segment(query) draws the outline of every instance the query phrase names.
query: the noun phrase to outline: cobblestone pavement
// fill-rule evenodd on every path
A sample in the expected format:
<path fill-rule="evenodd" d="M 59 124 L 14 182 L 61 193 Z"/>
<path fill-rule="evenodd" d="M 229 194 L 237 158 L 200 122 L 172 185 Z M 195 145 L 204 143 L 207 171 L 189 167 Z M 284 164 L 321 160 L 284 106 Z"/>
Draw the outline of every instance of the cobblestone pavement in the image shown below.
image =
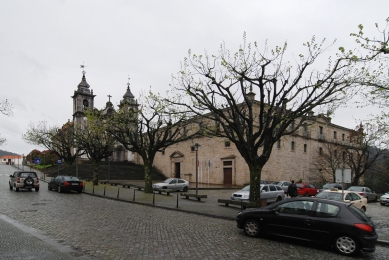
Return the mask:
<path fill-rule="evenodd" d="M 10 166 L 0 165 L 0 214 L 38 231 L 45 236 L 50 237 L 58 243 L 92 259 L 243 259 L 351 259 L 337 254 L 331 249 L 287 240 L 268 238 L 261 238 L 255 239 L 246 237 L 233 220 L 188 213 L 171 209 L 132 203 L 75 193 L 59 193 L 47 190 L 47 183 L 41 182 L 40 192 L 21 191 L 17 192 L 8 189 L 8 175 L 15 169 Z M 374 253 L 368 254 L 362 254 L 352 259 L 389 259 L 389 248 L 379 245 Z M 184 207 L 184 203 L 198 207 L 209 205 L 208 201 L 200 202 L 178 198 L 179 207 Z M 239 211 L 239 207 L 213 206 L 231 212 L 231 216 Z M 166 198 L 170 204 L 174 196 L 158 195 L 155 202 L 162 203 Z M 133 189 L 122 189 L 118 197 L 133 195 Z M 144 195 L 151 195 L 147 199 L 152 201 L 152 193 Z M 106 195 L 114 191 L 106 189 Z M 383 207 L 379 210 L 389 210 L 389 207 Z M 219 210 L 215 210 L 209 215 L 213 215 Z M 141 192 L 135 196 L 140 197 Z M 231 194 L 230 190 L 225 194 Z M 126 190 L 130 193 L 125 194 Z"/>

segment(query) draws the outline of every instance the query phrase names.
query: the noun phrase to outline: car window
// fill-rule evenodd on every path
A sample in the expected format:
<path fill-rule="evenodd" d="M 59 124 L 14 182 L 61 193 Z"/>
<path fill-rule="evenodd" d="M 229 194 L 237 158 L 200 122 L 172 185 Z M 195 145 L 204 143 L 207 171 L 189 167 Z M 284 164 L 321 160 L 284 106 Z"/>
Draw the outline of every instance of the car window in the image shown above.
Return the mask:
<path fill-rule="evenodd" d="M 320 202 L 319 202 L 317 207 L 316 214 L 317 217 L 334 217 L 339 213 L 340 209 L 338 206 L 326 203 Z"/>
<path fill-rule="evenodd" d="M 268 186 L 263 186 L 262 191 L 266 192 L 270 191 L 269 190 Z"/>
<path fill-rule="evenodd" d="M 289 182 L 286 182 L 282 185 L 284 186 L 288 186 L 292 183 Z"/>
<path fill-rule="evenodd" d="M 303 184 L 296 184 L 296 187 L 299 188 L 303 188 Z"/>
<path fill-rule="evenodd" d="M 366 213 L 364 213 L 360 210 L 354 206 L 353 205 L 349 205 L 351 206 L 348 206 L 348 209 L 360 219 L 367 222 L 371 222 L 370 221 L 369 217 L 364 214 Z"/>
<path fill-rule="evenodd" d="M 371 192 L 370 188 L 366 188 L 366 191 L 371 193 Z"/>
<path fill-rule="evenodd" d="M 35 178 L 38 176 L 33 172 L 22 172 L 19 177 L 24 178 L 30 177 Z"/>
<path fill-rule="evenodd" d="M 342 194 L 337 192 L 329 192 L 323 191 L 319 193 L 316 196 L 316 197 L 321 198 L 333 200 L 340 201 L 342 201 Z"/>
<path fill-rule="evenodd" d="M 278 205 L 274 210 L 280 213 L 290 214 L 301 215 L 307 215 L 309 210 L 311 210 L 313 203 L 314 202 L 308 201 L 292 201 L 294 202 L 289 202 Z"/>
<path fill-rule="evenodd" d="M 284 190 L 279 186 L 275 186 L 277 190 Z"/>
<path fill-rule="evenodd" d="M 179 178 L 178 183 L 185 183 L 185 181 L 181 179 L 180 180 Z"/>
<path fill-rule="evenodd" d="M 276 191 L 276 189 L 274 185 L 269 185 L 270 191 Z"/>
<path fill-rule="evenodd" d="M 348 193 L 345 198 L 345 200 L 348 200 L 353 201 L 354 200 L 351 193 Z"/>
<path fill-rule="evenodd" d="M 250 191 L 250 185 L 246 186 L 241 190 L 244 191 Z"/>
<path fill-rule="evenodd" d="M 363 188 L 361 187 L 351 186 L 348 190 L 355 191 L 359 191 L 357 192 L 363 191 Z"/>
<path fill-rule="evenodd" d="M 76 177 L 72 176 L 65 176 L 64 179 L 66 181 L 78 181 L 80 180 Z"/>
<path fill-rule="evenodd" d="M 174 179 L 170 181 L 170 184 L 176 184 L 178 182 L 176 181 L 178 180 Z"/>
<path fill-rule="evenodd" d="M 354 193 L 351 193 L 351 195 L 354 201 L 355 200 L 360 200 L 361 198 L 358 194 Z"/>

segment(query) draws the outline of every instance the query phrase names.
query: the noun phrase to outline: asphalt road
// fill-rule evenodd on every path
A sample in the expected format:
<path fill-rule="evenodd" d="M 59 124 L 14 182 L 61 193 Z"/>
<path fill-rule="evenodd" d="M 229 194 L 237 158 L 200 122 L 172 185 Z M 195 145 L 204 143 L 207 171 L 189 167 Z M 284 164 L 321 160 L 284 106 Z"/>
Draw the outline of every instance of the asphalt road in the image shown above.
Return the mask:
<path fill-rule="evenodd" d="M 148 205 L 142 202 L 134 203 L 85 194 L 69 193 L 59 193 L 47 190 L 47 184 L 42 182 L 40 192 L 19 191 L 11 191 L 8 187 L 9 174 L 15 170 L 12 166 L 0 165 L 0 234 L 1 240 L 0 259 L 288 259 L 351 259 L 337 254 L 331 249 L 309 244 L 274 238 L 261 238 L 255 239 L 244 236 L 242 230 L 238 229 L 234 220 L 219 218 L 213 213 L 222 209 L 235 214 L 239 211 L 239 207 L 226 207 L 219 204 L 214 211 L 207 215 L 184 212 L 180 208 L 187 204 L 205 207 L 210 201 L 199 202 L 178 197 L 180 211 L 172 208 L 175 206 L 165 207 L 162 202 L 178 201 L 176 196 L 159 195 L 155 197 L 155 206 L 152 206 L 152 197 L 148 197 Z M 379 244 L 374 253 L 364 253 L 352 259 L 389 259 L 389 248 Z M 120 189 L 119 199 L 127 196 L 127 200 L 132 201 L 134 192 L 132 189 Z M 112 192 L 119 188 L 106 188 L 106 196 Z M 135 190 L 136 202 L 142 193 Z M 389 207 L 383 207 L 379 210 L 389 210 Z M 28 252 L 31 252 L 31 257 L 27 258 Z M 59 257 L 52 258 L 53 254 Z"/>

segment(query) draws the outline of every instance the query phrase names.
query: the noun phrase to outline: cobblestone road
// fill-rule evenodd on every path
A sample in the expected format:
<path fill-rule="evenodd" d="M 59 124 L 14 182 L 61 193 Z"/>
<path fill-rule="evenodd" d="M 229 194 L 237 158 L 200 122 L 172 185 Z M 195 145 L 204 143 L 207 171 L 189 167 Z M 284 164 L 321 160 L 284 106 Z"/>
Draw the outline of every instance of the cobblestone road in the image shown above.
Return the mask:
<path fill-rule="evenodd" d="M 245 236 L 241 230 L 237 228 L 234 221 L 209 217 L 177 211 L 122 202 L 83 194 L 71 193 L 59 193 L 47 190 L 47 183 L 41 183 L 42 187 L 39 192 L 20 191 L 20 192 L 10 191 L 8 187 L 8 175 L 15 170 L 10 166 L 0 165 L 0 214 L 4 215 L 38 231 L 62 245 L 94 259 L 246 259 L 352 259 L 335 254 L 331 249 L 310 245 L 295 243 L 289 240 L 285 240 L 266 238 L 253 239 Z M 389 248 L 377 245 L 376 252 L 369 254 L 362 254 L 354 259 L 389 259 Z"/>

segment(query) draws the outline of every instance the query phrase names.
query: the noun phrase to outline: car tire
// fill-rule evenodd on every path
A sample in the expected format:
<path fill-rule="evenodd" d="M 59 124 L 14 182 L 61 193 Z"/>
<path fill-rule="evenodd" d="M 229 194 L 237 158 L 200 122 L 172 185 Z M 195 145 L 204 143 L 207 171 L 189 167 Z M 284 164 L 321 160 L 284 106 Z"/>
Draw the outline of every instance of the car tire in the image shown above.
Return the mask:
<path fill-rule="evenodd" d="M 346 256 L 350 256 L 354 255 L 359 252 L 359 245 L 357 241 L 353 238 L 346 235 L 342 236 L 338 236 L 335 240 L 334 245 L 336 251 L 341 254 Z"/>
<path fill-rule="evenodd" d="M 366 213 L 366 208 L 364 207 L 362 207 L 361 210 L 363 213 Z"/>
<path fill-rule="evenodd" d="M 48 185 L 48 190 L 52 190 L 51 186 L 50 185 L 49 183 Z"/>
<path fill-rule="evenodd" d="M 38 192 L 39 191 L 39 187 L 34 189 L 36 190 L 34 191 Z"/>
<path fill-rule="evenodd" d="M 29 177 L 27 177 L 26 179 L 25 177 L 24 184 L 28 186 L 32 186 L 34 183 L 34 182 L 33 178 Z"/>
<path fill-rule="evenodd" d="M 187 192 L 188 191 L 188 187 L 186 185 L 183 189 L 183 192 Z"/>
<path fill-rule="evenodd" d="M 15 191 L 18 192 L 19 192 L 19 188 L 15 187 Z"/>
<path fill-rule="evenodd" d="M 261 230 L 260 225 L 257 221 L 250 219 L 244 223 L 244 232 L 247 236 L 252 237 L 258 237 L 260 233 Z"/>
<path fill-rule="evenodd" d="M 13 188 L 9 183 L 9 186 L 10 190 L 13 190 Z"/>
<path fill-rule="evenodd" d="M 384 207 L 385 203 L 380 203 L 382 207 L 383 205 Z"/>
<path fill-rule="evenodd" d="M 278 196 L 276 200 L 276 202 L 278 202 L 282 200 L 282 197 Z"/>
<path fill-rule="evenodd" d="M 58 193 L 62 193 L 61 186 L 58 186 L 58 191 L 57 189 Z"/>
<path fill-rule="evenodd" d="M 377 202 L 377 195 L 374 200 L 374 202 Z"/>
<path fill-rule="evenodd" d="M 307 197 L 309 196 L 308 192 L 306 192 L 304 196 Z"/>

